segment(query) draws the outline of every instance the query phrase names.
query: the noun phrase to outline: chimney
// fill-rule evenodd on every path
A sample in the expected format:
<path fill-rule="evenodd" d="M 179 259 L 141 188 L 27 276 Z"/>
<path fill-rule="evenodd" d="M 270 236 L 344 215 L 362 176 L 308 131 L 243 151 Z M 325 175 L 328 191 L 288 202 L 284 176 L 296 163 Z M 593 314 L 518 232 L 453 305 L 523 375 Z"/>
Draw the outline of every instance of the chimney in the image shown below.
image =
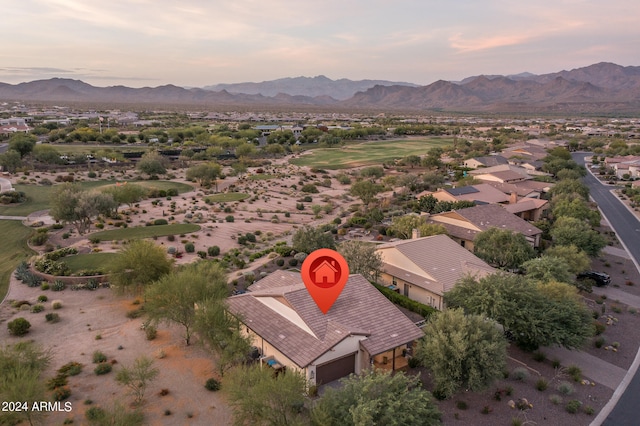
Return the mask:
<path fill-rule="evenodd" d="M 416 239 L 420 238 L 420 231 L 418 229 L 414 228 L 412 230 L 412 235 L 411 239 Z"/>
<path fill-rule="evenodd" d="M 518 199 L 517 193 L 514 191 L 510 193 L 510 195 L 509 204 L 513 204 L 517 203 Z"/>

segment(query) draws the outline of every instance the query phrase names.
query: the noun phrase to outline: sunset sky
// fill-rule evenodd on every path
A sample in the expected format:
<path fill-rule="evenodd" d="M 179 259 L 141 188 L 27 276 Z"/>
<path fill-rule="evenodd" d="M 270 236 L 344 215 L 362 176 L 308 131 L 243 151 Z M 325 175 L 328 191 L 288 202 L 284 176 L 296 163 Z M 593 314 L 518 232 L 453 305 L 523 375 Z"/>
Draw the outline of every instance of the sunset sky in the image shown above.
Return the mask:
<path fill-rule="evenodd" d="M 439 79 L 456 80 L 479 74 L 517 74 L 525 71 L 539 74 L 572 69 L 603 61 L 626 65 L 640 65 L 640 2 L 629 0 L 543 0 L 524 2 L 513 0 L 331 0 L 320 1 L 252 0 L 220 1 L 216 0 L 22 0 L 3 2 L 0 59 L 0 82 L 15 83 L 57 77 L 80 79 L 96 86 L 121 85 L 136 87 L 170 84 L 197 87 L 219 83 L 255 82 L 287 77 L 324 75 L 333 79 L 381 79 L 429 84 Z"/>

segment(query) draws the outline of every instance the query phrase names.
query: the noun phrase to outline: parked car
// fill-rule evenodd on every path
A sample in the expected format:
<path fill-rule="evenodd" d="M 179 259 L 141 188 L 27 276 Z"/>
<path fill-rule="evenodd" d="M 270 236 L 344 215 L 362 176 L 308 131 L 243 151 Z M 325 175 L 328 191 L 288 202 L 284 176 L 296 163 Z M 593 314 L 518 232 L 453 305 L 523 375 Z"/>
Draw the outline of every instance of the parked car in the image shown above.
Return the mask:
<path fill-rule="evenodd" d="M 581 273 L 577 274 L 577 279 L 579 280 L 590 279 L 594 281 L 596 285 L 600 287 L 609 285 L 611 283 L 611 279 L 609 275 L 605 273 L 601 272 L 593 271 L 586 271 Z"/>

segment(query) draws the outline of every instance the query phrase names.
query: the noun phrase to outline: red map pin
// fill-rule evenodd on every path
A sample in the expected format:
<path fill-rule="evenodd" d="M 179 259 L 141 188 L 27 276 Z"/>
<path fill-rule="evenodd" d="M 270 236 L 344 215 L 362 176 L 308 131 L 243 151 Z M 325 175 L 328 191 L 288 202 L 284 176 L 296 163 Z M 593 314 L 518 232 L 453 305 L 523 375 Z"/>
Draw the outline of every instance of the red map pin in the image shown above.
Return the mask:
<path fill-rule="evenodd" d="M 326 314 L 334 303 L 341 293 L 349 277 L 349 270 L 348 265 L 344 257 L 334 250 L 328 249 L 320 249 L 313 252 L 306 257 L 302 265 L 301 270 L 303 281 L 309 293 L 321 311 Z"/>

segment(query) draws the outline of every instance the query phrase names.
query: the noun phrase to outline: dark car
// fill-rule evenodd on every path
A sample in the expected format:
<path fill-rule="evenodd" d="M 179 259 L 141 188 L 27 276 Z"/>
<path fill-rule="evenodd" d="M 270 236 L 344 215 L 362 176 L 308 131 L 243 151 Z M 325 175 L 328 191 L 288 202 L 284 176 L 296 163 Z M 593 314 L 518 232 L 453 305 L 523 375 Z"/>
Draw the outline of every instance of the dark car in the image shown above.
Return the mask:
<path fill-rule="evenodd" d="M 596 285 L 600 287 L 609 285 L 611 283 L 611 279 L 609 275 L 605 273 L 601 272 L 593 271 L 586 271 L 581 273 L 577 274 L 577 279 L 580 280 L 589 279 L 593 280 Z"/>

